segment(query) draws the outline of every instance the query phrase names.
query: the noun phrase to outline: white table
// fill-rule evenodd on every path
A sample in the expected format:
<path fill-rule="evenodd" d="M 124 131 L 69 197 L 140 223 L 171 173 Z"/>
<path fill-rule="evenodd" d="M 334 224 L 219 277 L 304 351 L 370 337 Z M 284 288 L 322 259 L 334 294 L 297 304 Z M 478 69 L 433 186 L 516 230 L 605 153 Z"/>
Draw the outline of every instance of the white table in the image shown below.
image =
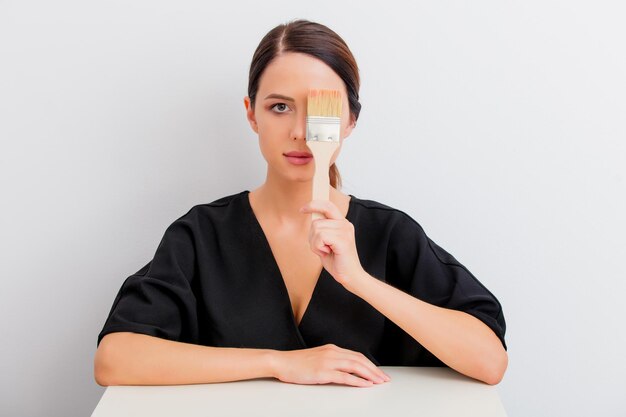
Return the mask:
<path fill-rule="evenodd" d="M 507 417 L 496 388 L 463 376 L 448 368 L 398 367 L 381 367 L 391 378 L 390 382 L 366 388 L 361 388 L 338 385 L 305 385 L 289 384 L 270 378 L 211 384 L 168 386 L 113 386 L 107 388 L 91 417 L 149 417 L 244 416 L 298 417 L 309 416 L 364 416 L 413 416 L 428 417 L 447 416 Z"/>

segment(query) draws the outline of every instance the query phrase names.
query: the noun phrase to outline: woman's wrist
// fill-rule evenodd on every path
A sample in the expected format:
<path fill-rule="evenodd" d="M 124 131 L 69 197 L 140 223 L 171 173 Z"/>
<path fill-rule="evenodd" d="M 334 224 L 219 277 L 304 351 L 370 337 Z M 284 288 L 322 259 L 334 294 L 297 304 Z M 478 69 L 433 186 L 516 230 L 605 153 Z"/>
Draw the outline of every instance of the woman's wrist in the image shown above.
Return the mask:
<path fill-rule="evenodd" d="M 264 359 L 265 357 L 265 367 L 267 375 L 274 378 L 279 379 L 280 372 L 282 360 L 281 359 L 285 352 L 278 350 L 271 350 L 269 349 L 265 351 Z"/>
<path fill-rule="evenodd" d="M 363 269 L 359 273 L 354 276 L 351 280 L 347 282 L 344 286 L 347 290 L 356 295 L 362 297 L 359 293 L 363 288 L 365 286 L 374 278 L 368 273 Z"/>

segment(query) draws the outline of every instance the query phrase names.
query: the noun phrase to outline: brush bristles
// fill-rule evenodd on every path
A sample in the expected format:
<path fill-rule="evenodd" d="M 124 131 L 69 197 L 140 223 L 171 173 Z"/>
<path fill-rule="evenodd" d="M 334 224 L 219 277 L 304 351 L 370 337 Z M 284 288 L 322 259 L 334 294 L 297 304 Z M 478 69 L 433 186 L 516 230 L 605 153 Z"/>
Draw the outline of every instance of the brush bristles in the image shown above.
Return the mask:
<path fill-rule="evenodd" d="M 341 118 L 342 106 L 341 93 L 337 90 L 321 90 L 313 89 L 309 91 L 307 103 L 307 115 L 310 116 L 333 117 Z"/>

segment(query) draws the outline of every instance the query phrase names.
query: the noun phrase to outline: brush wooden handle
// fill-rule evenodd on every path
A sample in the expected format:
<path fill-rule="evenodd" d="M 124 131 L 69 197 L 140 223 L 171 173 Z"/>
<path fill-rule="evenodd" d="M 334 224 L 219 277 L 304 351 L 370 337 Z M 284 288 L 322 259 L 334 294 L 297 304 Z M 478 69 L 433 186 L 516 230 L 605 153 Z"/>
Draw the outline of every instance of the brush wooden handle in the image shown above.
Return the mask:
<path fill-rule="evenodd" d="M 314 157 L 315 171 L 313 181 L 312 200 L 324 200 L 329 201 L 330 197 L 330 180 L 329 175 L 330 161 L 332 156 L 339 147 L 339 142 L 331 141 L 307 141 L 307 145 L 310 149 Z M 320 213 L 314 212 L 312 215 L 312 220 L 321 219 L 326 218 Z"/>

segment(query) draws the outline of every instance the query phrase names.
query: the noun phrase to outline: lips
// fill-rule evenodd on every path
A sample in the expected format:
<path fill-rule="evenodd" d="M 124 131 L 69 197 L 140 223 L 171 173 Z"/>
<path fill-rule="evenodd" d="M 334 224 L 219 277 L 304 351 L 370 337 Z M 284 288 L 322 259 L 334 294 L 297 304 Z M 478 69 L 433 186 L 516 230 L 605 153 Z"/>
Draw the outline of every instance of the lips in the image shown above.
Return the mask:
<path fill-rule="evenodd" d="M 284 155 L 289 163 L 296 166 L 304 166 L 309 164 L 314 159 L 312 154 L 308 152 L 298 151 L 292 151 L 284 154 Z"/>
<path fill-rule="evenodd" d="M 311 158 L 313 154 L 306 152 L 293 151 L 291 152 L 285 153 L 284 155 L 288 157 L 305 158 Z"/>

